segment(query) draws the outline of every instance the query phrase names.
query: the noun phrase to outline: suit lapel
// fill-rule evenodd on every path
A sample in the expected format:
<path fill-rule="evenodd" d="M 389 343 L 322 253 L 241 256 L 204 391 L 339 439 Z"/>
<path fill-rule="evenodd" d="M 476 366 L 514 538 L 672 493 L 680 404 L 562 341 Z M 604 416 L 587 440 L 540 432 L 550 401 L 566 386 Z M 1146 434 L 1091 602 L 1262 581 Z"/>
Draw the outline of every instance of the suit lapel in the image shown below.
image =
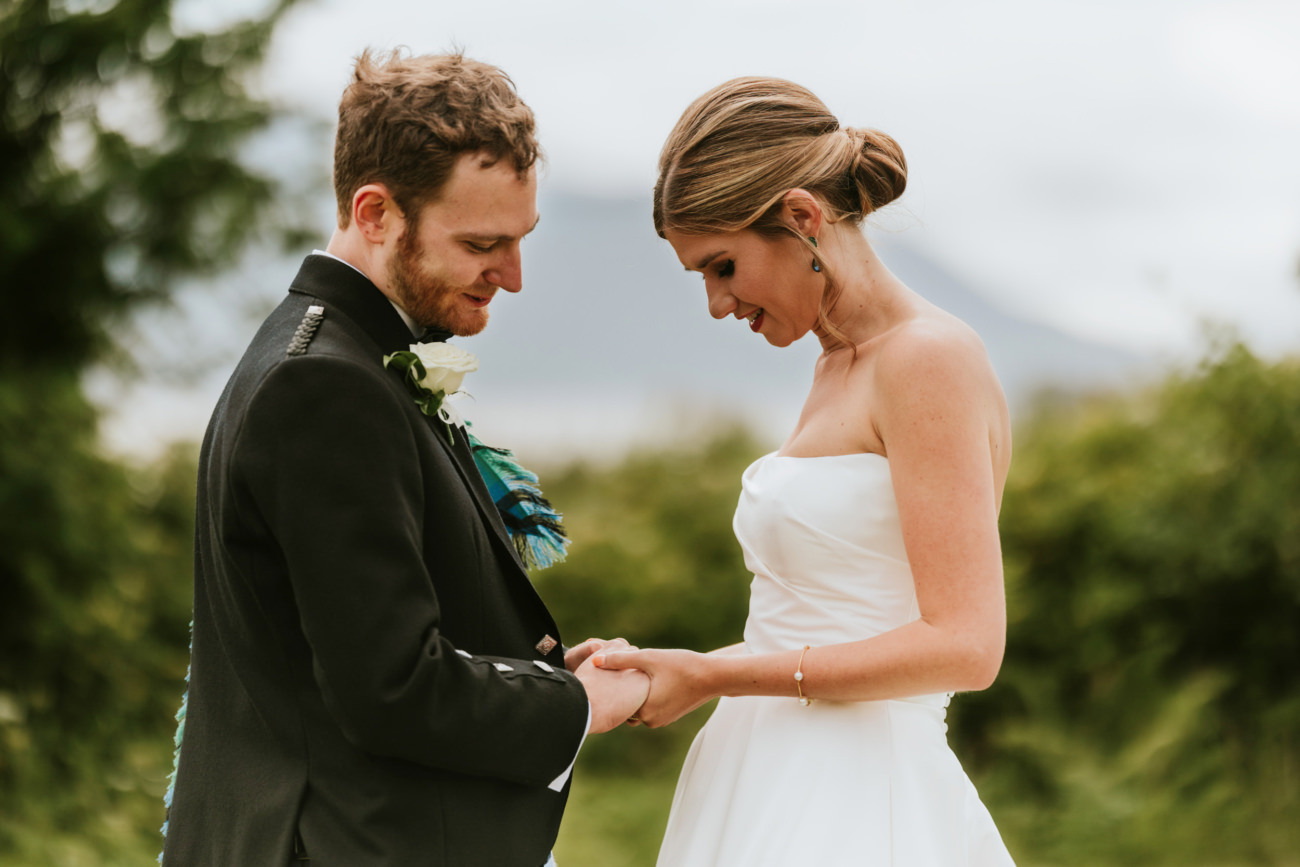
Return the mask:
<path fill-rule="evenodd" d="M 348 264 L 328 256 L 310 255 L 304 261 L 290 288 L 290 293 L 311 296 L 323 300 L 343 314 L 364 332 L 369 339 L 376 344 L 382 355 L 407 348 L 413 340 L 411 333 L 387 297 L 363 274 Z"/>
<path fill-rule="evenodd" d="M 306 258 L 290 289 L 291 293 L 313 296 L 335 307 L 354 323 L 373 345 L 376 364 L 380 363 L 383 355 L 408 348 L 414 338 L 391 303 L 371 281 L 351 266 L 327 256 L 311 255 Z M 527 574 L 501 517 L 474 462 L 466 430 L 457 430 L 457 443 L 463 443 L 463 452 L 449 441 L 446 426 L 437 418 L 422 416 L 435 438 L 446 451 L 465 487 L 470 491 L 482 518 L 492 529 L 498 541 L 526 578 Z M 401 383 L 401 373 L 390 369 L 389 374 Z"/>
<path fill-rule="evenodd" d="M 474 498 L 481 512 L 520 569 L 526 571 L 496 505 L 491 499 L 490 494 L 473 458 L 466 428 L 455 428 L 455 445 L 449 442 L 447 427 L 440 419 L 425 416 L 425 420 L 437 439 L 450 453 L 458 473 Z"/>

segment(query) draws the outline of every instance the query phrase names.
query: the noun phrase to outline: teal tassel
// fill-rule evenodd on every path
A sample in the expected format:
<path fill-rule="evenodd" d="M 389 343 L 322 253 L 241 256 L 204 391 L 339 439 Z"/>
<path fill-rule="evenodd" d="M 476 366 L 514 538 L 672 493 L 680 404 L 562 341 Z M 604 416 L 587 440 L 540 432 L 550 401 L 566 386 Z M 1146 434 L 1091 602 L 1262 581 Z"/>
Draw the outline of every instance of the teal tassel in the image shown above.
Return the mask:
<path fill-rule="evenodd" d="M 476 465 L 500 514 L 519 555 L 528 569 L 542 569 L 563 561 L 570 541 L 563 527 L 562 517 L 543 496 L 536 475 L 519 464 L 510 450 L 488 447 L 469 432 L 469 440 Z"/>
<path fill-rule="evenodd" d="M 185 678 L 186 688 L 183 694 L 181 704 L 175 716 L 178 726 L 173 740 L 174 744 L 173 767 L 168 778 L 168 785 L 164 795 L 164 805 L 169 814 L 173 801 L 186 720 L 188 703 L 188 692 L 191 670 L 188 665 Z M 168 832 L 169 820 L 169 815 L 159 830 L 165 840 Z M 193 635 L 193 621 L 190 625 L 190 648 L 192 653 Z M 159 852 L 158 863 L 162 865 L 163 853 Z"/>

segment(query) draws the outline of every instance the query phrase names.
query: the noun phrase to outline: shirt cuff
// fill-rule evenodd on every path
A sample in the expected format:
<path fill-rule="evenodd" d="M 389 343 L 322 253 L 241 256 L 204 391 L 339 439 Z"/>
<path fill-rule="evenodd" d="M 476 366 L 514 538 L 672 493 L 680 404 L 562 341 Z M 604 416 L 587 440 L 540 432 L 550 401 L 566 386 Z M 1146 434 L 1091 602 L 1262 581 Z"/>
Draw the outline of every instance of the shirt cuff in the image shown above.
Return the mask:
<path fill-rule="evenodd" d="M 567 768 L 548 785 L 548 788 L 557 792 L 561 791 L 570 778 L 574 766 L 576 762 L 577 756 L 585 742 L 586 737 L 589 730 L 592 716 L 592 709 L 589 701 L 588 706 L 587 722 L 584 728 L 583 735 L 575 752 L 573 759 Z"/>

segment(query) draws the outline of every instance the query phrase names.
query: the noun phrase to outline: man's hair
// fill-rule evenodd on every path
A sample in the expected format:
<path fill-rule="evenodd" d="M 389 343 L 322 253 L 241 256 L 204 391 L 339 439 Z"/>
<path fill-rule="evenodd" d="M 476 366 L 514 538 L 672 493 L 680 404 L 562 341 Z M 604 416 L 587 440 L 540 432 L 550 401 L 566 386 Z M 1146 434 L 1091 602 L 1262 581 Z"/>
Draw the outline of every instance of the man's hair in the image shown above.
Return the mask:
<path fill-rule="evenodd" d="M 459 51 L 449 55 L 404 56 L 400 49 L 378 58 L 368 48 L 357 59 L 353 76 L 340 101 L 334 160 L 334 182 L 340 228 L 350 224 L 353 195 L 367 183 L 383 183 L 409 222 L 416 223 L 422 206 L 437 199 L 460 155 L 482 151 L 490 162 L 508 158 L 522 177 L 540 157 L 532 111 L 518 95 L 510 78 L 499 68 L 464 57 Z"/>

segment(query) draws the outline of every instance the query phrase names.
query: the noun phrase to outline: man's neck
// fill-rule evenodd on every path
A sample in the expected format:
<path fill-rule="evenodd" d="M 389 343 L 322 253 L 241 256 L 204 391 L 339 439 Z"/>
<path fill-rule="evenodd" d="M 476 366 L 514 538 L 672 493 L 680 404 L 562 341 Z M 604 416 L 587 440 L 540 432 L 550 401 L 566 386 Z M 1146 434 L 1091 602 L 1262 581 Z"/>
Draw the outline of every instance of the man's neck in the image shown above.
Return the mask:
<path fill-rule="evenodd" d="M 424 329 L 395 301 L 385 294 L 386 298 L 402 319 L 414 338 L 418 339 L 423 335 Z M 350 261 L 339 256 L 327 249 L 325 250 L 315 249 L 312 254 L 326 256 L 348 266 L 370 279 L 363 271 Z"/>
<path fill-rule="evenodd" d="M 399 314 L 414 338 L 419 339 L 424 333 L 425 329 L 416 322 L 401 306 L 389 299 L 395 311 Z"/>
<path fill-rule="evenodd" d="M 353 228 L 352 230 L 336 228 L 324 252 L 344 262 L 363 274 L 391 301 L 397 302 L 387 285 L 386 275 L 383 271 L 382 264 L 374 254 L 376 250 Z"/>

